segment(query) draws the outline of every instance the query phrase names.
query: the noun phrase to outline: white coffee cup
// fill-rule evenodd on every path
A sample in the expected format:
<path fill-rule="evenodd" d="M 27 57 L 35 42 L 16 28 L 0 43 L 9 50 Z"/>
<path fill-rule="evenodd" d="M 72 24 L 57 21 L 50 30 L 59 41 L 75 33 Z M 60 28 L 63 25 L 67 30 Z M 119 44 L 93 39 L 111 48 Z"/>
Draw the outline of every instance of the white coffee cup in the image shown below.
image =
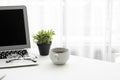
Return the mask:
<path fill-rule="evenodd" d="M 53 48 L 52 50 L 51 48 L 50 54 L 50 58 L 54 64 L 65 64 L 69 58 L 69 50 L 65 48 Z"/>

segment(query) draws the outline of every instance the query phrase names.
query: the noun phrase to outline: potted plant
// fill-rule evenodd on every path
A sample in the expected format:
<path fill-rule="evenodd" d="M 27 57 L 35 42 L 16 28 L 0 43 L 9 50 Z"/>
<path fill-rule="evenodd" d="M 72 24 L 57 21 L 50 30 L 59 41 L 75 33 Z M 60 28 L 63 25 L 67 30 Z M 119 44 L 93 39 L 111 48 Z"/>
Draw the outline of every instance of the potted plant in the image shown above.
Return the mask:
<path fill-rule="evenodd" d="M 34 35 L 33 34 L 33 38 L 39 49 L 40 55 L 43 55 L 44 56 L 49 54 L 49 50 L 52 42 L 52 38 L 54 34 L 55 36 L 55 32 L 51 29 L 52 30 L 45 30 L 41 29 L 43 30 L 37 31 L 39 32 Z"/>

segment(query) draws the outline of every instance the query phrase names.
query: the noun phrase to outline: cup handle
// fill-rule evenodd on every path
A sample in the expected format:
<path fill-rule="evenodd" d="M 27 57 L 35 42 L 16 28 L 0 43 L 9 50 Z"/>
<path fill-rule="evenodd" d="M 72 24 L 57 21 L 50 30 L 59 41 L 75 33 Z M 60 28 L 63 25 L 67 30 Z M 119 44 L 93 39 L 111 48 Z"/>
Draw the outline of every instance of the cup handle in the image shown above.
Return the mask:
<path fill-rule="evenodd" d="M 58 55 L 59 56 L 58 54 L 54 54 L 54 56 L 57 62 L 59 59 Z"/>

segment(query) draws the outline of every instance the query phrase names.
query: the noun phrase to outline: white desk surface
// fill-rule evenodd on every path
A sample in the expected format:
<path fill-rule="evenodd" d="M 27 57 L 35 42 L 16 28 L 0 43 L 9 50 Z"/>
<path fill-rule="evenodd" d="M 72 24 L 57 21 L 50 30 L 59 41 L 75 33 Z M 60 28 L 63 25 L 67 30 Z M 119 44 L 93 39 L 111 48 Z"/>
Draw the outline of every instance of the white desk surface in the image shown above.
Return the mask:
<path fill-rule="evenodd" d="M 39 65 L 37 66 L 24 67 L 14 68 L 4 69 L 0 69 L 0 74 L 3 73 L 1 74 L 6 74 L 6 77 L 2 80 L 120 80 L 120 64 L 112 63 L 101 61 L 95 60 L 93 59 L 83 58 L 79 56 L 70 56 L 70 58 L 66 64 L 67 65 L 54 65 L 51 61 L 49 57 L 50 56 L 42 57 L 42 55 L 39 59 Z"/>

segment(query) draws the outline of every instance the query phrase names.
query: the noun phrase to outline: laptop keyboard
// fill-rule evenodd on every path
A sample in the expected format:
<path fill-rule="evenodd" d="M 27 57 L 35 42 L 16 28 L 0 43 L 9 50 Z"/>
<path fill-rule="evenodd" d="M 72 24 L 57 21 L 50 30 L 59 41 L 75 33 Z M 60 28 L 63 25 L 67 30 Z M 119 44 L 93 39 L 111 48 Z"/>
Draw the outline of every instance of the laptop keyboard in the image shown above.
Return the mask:
<path fill-rule="evenodd" d="M 27 50 L 23 49 L 25 50 L 14 50 L 10 51 L 12 50 L 6 51 L 1 51 L 0 54 L 0 68 L 14 67 L 15 67 L 19 66 L 17 67 L 22 66 L 36 65 L 38 64 L 36 58 L 38 57 L 31 58 L 28 53 Z"/>
<path fill-rule="evenodd" d="M 18 56 L 25 57 L 23 56 L 28 56 L 28 54 L 27 50 L 23 49 L 25 50 L 15 50 L 3 51 L 0 52 L 0 59 L 5 59 L 10 58 L 14 57 L 13 58 Z"/>

